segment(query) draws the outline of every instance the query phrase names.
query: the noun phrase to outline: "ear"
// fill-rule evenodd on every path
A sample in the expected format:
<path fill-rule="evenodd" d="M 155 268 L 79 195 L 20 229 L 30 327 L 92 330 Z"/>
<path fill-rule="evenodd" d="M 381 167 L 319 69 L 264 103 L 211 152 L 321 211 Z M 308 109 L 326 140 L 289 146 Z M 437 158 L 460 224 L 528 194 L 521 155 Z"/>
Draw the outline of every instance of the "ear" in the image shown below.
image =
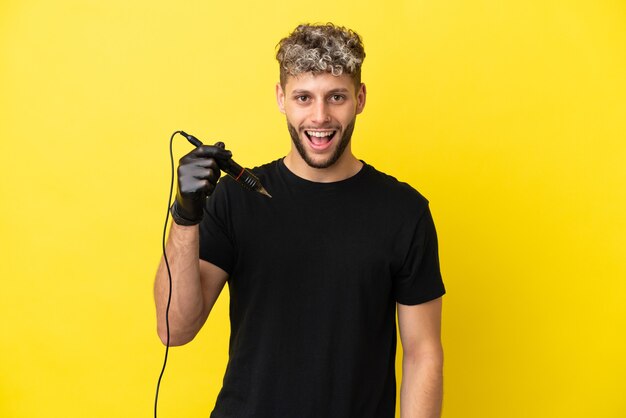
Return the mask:
<path fill-rule="evenodd" d="M 284 105 L 285 95 L 280 82 L 276 84 L 276 98 L 279 109 L 281 113 L 285 114 L 285 109 Z"/>
<path fill-rule="evenodd" d="M 357 93 L 357 103 L 356 114 L 360 114 L 363 110 L 365 106 L 366 100 L 366 87 L 364 83 L 361 83 L 361 84 Z"/>

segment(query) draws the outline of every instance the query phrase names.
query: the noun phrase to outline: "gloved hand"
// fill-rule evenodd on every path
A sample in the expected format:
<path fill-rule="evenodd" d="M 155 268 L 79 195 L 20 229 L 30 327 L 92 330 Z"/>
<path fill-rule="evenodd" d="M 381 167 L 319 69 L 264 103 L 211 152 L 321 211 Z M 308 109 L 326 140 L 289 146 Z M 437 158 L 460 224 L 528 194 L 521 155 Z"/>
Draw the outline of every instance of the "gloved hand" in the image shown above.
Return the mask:
<path fill-rule="evenodd" d="M 231 152 L 224 149 L 224 143 L 218 142 L 213 146 L 201 145 L 180 159 L 178 169 L 178 185 L 176 199 L 171 209 L 172 218 L 177 224 L 186 226 L 199 224 L 202 219 L 205 200 L 213 191 L 221 175 L 218 160 L 228 160 L 232 156 Z"/>

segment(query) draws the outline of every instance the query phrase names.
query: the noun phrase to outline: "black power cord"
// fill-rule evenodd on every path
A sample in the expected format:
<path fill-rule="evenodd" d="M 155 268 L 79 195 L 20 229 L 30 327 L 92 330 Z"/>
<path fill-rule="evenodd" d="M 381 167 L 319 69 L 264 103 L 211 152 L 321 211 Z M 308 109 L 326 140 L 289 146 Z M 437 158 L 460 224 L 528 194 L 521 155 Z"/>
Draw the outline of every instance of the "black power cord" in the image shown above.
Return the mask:
<path fill-rule="evenodd" d="M 173 139 L 176 134 L 182 131 L 175 131 L 171 136 L 169 146 L 171 169 L 171 177 L 170 186 L 167 209 L 163 231 L 162 240 L 162 250 L 165 263 L 167 268 L 169 283 L 169 288 L 168 297 L 165 315 L 166 331 L 166 346 L 163 364 L 157 383 L 154 407 L 154 418 L 157 418 L 158 399 L 160 386 L 167 362 L 170 343 L 169 313 L 172 293 L 172 278 L 169 264 L 166 252 L 166 232 L 169 219 L 171 203 L 173 193 L 174 177 Z"/>

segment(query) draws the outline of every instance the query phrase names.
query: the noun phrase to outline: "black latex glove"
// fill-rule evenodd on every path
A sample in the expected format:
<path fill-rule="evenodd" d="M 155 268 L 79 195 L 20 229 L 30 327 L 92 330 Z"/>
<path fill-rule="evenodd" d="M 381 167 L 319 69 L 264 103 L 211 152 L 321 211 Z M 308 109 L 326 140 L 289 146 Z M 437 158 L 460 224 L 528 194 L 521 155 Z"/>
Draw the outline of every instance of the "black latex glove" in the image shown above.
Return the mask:
<path fill-rule="evenodd" d="M 213 146 L 201 145 L 180 159 L 178 169 L 178 185 L 176 199 L 171 209 L 172 217 L 177 224 L 186 226 L 199 224 L 202 219 L 205 200 L 213 191 L 221 175 L 218 160 L 228 160 L 232 156 L 231 152 L 224 149 L 224 143 L 218 142 Z"/>

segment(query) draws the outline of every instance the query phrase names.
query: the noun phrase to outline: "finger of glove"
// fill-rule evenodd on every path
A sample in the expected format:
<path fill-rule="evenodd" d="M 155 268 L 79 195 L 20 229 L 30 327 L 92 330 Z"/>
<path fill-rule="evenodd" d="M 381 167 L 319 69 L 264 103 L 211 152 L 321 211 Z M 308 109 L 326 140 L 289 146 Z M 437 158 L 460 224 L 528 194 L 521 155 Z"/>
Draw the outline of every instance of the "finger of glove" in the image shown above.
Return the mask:
<path fill-rule="evenodd" d="M 210 182 L 208 179 L 201 179 L 193 178 L 195 179 L 190 179 L 182 184 L 180 188 L 180 194 L 187 198 L 198 199 L 206 195 L 210 195 L 213 191 L 215 187 L 215 183 Z"/>
<path fill-rule="evenodd" d="M 214 158 L 203 158 L 199 159 L 195 159 L 188 162 L 180 166 L 184 170 L 193 170 L 194 167 L 203 168 L 207 168 L 217 170 L 221 169 L 220 168 L 218 160 Z"/>
<path fill-rule="evenodd" d="M 220 166 L 215 158 L 197 158 L 195 159 L 189 160 L 178 166 L 178 175 L 183 176 L 193 174 L 195 174 L 197 170 L 204 169 L 211 169 L 219 172 Z"/>
<path fill-rule="evenodd" d="M 221 173 L 218 162 L 212 158 L 206 159 L 194 159 L 179 165 L 177 171 L 179 179 L 185 177 L 208 178 L 212 179 L 216 182 L 219 178 Z M 214 171 L 212 174 L 207 171 L 208 170 Z"/>
<path fill-rule="evenodd" d="M 221 174 L 219 168 L 209 168 L 198 166 L 181 166 L 179 169 L 179 175 L 178 180 L 179 190 L 184 194 L 193 193 L 204 187 L 204 185 L 199 185 L 198 180 L 205 181 L 205 180 L 214 185 L 216 184 Z M 215 161 L 213 160 L 212 165 L 216 165 Z"/>
<path fill-rule="evenodd" d="M 228 150 L 215 146 L 210 146 L 204 145 L 196 148 L 182 158 L 179 162 L 184 163 L 193 159 L 202 159 L 213 158 L 222 160 L 226 160 L 232 158 L 232 153 Z"/>

